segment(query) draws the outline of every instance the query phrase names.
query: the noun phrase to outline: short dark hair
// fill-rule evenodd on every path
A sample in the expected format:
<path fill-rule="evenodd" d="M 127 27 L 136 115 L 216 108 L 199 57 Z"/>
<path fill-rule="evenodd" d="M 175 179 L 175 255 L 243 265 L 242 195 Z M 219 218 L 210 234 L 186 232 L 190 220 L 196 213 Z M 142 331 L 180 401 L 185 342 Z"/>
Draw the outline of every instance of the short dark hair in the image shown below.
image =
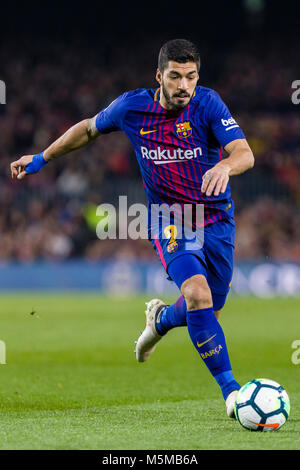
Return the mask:
<path fill-rule="evenodd" d="M 167 42 L 161 47 L 158 58 L 158 68 L 162 73 L 167 66 L 169 61 L 174 61 L 179 63 L 196 62 L 198 72 L 200 68 L 200 55 L 197 48 L 195 44 L 185 39 L 175 39 Z"/>

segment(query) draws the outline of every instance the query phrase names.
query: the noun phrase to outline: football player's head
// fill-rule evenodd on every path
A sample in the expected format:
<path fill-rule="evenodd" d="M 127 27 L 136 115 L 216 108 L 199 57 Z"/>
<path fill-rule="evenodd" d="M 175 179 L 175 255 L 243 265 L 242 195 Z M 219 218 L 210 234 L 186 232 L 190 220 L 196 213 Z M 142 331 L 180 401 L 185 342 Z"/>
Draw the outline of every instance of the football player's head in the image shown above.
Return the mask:
<path fill-rule="evenodd" d="M 175 39 L 169 41 L 162 46 L 159 53 L 158 62 L 158 66 L 156 74 L 156 79 L 160 85 L 161 91 L 161 103 L 166 109 L 175 110 L 181 109 L 187 106 L 193 96 L 196 85 L 199 78 L 200 60 L 200 56 L 196 46 L 191 42 L 185 39 Z"/>

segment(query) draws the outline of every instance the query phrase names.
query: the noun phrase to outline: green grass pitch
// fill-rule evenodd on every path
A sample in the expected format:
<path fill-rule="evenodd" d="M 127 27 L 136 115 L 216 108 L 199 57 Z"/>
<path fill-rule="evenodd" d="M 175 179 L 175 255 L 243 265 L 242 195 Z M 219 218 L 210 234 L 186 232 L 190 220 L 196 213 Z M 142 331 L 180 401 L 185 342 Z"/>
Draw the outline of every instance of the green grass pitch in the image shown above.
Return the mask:
<path fill-rule="evenodd" d="M 1 382 L 0 391 L 0 449 L 137 449 L 151 450 L 242 449 L 300 449 L 300 366 L 291 362 L 293 340 L 300 339 L 300 299 L 281 299 L 229 298 L 222 314 L 221 321 L 227 340 L 234 373 L 242 385 L 257 376 L 275 380 L 285 387 L 291 399 L 291 415 L 284 427 L 276 432 L 256 433 L 245 430 L 235 421 L 227 418 L 221 393 L 191 343 L 186 328 L 174 329 L 161 341 L 150 360 L 142 365 L 135 361 L 134 342 L 144 327 L 144 302 L 150 297 L 111 298 L 94 294 L 28 294 L 10 295 L 1 295 L 1 318 L 0 339 L 6 342 L 7 365 L 0 365 Z"/>

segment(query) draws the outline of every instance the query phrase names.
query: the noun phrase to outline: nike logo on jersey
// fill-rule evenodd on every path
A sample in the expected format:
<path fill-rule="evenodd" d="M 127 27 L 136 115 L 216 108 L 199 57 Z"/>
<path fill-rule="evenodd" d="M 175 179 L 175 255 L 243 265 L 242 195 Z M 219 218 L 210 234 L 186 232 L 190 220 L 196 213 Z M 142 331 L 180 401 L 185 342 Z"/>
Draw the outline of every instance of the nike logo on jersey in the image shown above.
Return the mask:
<path fill-rule="evenodd" d="M 140 130 L 140 134 L 143 135 L 149 134 L 155 132 L 156 132 L 156 130 L 144 131 L 143 128 Z"/>
<path fill-rule="evenodd" d="M 197 341 L 197 345 L 199 348 L 208 342 L 216 336 L 216 334 L 214 335 L 207 340 L 201 343 L 198 343 Z"/>

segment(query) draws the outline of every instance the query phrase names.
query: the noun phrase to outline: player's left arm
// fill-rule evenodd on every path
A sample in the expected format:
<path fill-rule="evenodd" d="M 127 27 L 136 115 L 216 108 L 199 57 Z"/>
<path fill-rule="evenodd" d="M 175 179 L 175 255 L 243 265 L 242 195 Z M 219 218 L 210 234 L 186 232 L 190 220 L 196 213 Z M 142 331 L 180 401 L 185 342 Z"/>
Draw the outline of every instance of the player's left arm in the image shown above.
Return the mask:
<path fill-rule="evenodd" d="M 238 175 L 246 171 L 254 166 L 254 156 L 250 147 L 246 139 L 237 139 L 228 143 L 224 148 L 229 155 L 228 157 L 222 160 L 204 174 L 201 189 L 202 192 L 209 196 L 213 194 L 217 196 L 221 193 L 225 192 L 230 176 Z"/>

